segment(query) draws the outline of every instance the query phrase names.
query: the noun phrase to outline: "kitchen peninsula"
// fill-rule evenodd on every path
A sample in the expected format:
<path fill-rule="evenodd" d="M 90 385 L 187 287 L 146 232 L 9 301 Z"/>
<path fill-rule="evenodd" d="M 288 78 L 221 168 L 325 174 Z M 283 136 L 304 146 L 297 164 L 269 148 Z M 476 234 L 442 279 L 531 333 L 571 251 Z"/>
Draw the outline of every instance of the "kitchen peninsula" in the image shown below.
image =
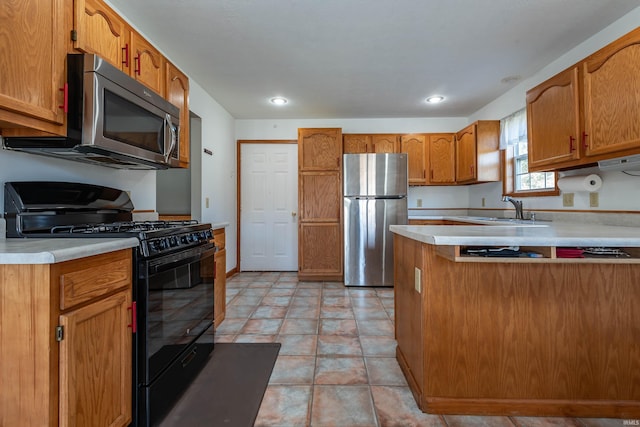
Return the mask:
<path fill-rule="evenodd" d="M 632 418 L 640 418 L 640 228 L 560 223 L 546 223 L 546 226 L 506 225 L 484 225 L 390 226 L 394 233 L 395 321 L 398 360 L 418 404 L 423 412 L 447 414 L 514 415 Z M 561 248 L 600 247 L 622 248 L 629 256 L 611 257 L 587 254 L 584 258 L 563 258 Z M 515 246 L 524 256 L 483 257 L 471 255 L 468 248 L 488 250 Z"/>

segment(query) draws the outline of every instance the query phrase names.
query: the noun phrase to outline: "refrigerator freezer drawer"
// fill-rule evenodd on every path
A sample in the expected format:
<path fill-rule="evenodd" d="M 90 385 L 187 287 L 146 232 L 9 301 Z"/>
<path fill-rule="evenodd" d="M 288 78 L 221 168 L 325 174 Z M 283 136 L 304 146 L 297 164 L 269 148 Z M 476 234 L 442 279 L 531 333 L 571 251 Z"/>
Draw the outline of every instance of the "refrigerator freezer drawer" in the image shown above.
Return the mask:
<path fill-rule="evenodd" d="M 389 225 L 407 225 L 407 201 L 405 197 L 393 199 L 363 198 L 352 198 L 344 197 L 344 204 L 345 219 L 344 224 L 345 254 L 345 266 L 344 281 L 346 286 L 393 286 L 393 235 L 389 230 Z"/>

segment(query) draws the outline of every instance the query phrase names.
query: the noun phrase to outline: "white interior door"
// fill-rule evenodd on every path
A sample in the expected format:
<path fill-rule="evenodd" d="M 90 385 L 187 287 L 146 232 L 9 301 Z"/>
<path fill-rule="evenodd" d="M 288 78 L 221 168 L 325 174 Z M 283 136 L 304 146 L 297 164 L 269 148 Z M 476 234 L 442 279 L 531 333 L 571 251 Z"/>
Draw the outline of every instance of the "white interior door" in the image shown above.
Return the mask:
<path fill-rule="evenodd" d="M 251 144 L 241 144 L 241 182 L 240 229 L 241 239 L 240 267 L 242 271 L 298 271 L 297 222 L 298 189 L 297 164 L 298 157 L 296 144 Z"/>

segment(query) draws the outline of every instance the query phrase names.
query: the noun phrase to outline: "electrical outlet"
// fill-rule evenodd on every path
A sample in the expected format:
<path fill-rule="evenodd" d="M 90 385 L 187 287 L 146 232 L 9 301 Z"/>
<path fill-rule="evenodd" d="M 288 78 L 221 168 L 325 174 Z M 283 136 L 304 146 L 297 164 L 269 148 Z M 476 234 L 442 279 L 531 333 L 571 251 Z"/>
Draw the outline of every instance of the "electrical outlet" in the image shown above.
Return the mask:
<path fill-rule="evenodd" d="M 422 199 L 420 198 L 418 198 L 416 202 L 417 202 L 417 207 L 422 207 Z"/>
<path fill-rule="evenodd" d="M 590 207 L 598 207 L 599 205 L 599 193 L 597 192 L 590 192 L 589 199 L 590 203 Z"/>
<path fill-rule="evenodd" d="M 485 207 L 485 200 L 484 196 L 481 200 L 481 206 L 484 207 Z"/>
<path fill-rule="evenodd" d="M 574 193 L 563 193 L 563 206 L 566 207 L 573 207 L 574 205 Z"/>
<path fill-rule="evenodd" d="M 207 196 L 205 199 L 205 207 L 208 208 L 209 208 L 209 199 Z"/>
<path fill-rule="evenodd" d="M 420 269 L 416 267 L 415 270 L 415 282 L 414 287 L 415 285 L 415 290 L 419 293 L 421 293 L 421 271 Z"/>

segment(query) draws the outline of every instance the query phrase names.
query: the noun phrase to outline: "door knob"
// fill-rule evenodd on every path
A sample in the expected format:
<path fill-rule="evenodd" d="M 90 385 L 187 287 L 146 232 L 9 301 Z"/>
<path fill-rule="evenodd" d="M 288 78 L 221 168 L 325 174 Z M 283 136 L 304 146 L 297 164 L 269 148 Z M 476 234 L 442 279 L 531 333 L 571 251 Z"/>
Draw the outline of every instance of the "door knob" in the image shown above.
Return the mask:
<path fill-rule="evenodd" d="M 294 211 L 292 211 L 291 214 L 294 218 L 295 217 L 297 213 Z"/>

